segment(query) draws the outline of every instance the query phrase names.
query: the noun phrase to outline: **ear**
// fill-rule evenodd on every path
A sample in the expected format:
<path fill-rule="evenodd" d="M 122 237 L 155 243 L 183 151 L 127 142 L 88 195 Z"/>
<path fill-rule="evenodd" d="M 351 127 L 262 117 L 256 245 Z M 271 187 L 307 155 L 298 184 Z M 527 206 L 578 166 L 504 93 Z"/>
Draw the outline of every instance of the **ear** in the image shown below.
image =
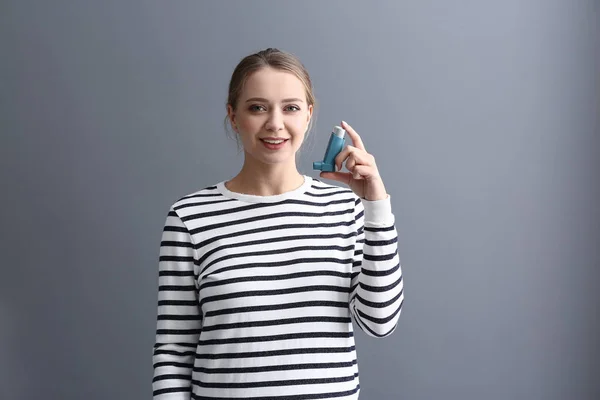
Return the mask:
<path fill-rule="evenodd" d="M 228 104 L 227 107 L 227 114 L 233 130 L 237 133 L 238 131 L 237 125 L 235 119 L 235 113 L 231 105 Z"/>
<path fill-rule="evenodd" d="M 311 120 L 314 108 L 313 104 L 308 106 L 307 119 L 307 124 L 310 123 L 310 119 Z"/>

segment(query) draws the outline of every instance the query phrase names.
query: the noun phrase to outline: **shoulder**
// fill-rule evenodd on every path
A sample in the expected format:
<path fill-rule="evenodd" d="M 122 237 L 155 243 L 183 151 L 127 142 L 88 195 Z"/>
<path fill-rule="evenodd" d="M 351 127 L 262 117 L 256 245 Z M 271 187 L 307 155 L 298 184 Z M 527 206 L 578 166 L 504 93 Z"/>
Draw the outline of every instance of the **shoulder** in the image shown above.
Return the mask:
<path fill-rule="evenodd" d="M 218 190 L 217 184 L 212 184 L 189 192 L 179 196 L 171 203 L 170 210 L 179 213 L 188 214 L 192 210 L 196 212 L 205 205 L 214 204 L 215 201 L 221 201 L 226 200 Z"/>

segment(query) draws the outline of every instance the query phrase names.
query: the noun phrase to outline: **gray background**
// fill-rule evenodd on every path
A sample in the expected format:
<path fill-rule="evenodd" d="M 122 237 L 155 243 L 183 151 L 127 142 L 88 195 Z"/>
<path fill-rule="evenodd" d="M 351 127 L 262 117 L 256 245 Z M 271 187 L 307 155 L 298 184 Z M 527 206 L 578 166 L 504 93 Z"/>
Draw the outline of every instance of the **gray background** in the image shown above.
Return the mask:
<path fill-rule="evenodd" d="M 168 206 L 182 195 L 236 175 L 243 158 L 223 129 L 227 83 L 234 66 L 244 55 L 271 46 L 297 53 L 311 72 L 321 109 L 312 135 L 301 157 L 300 171 L 315 176 L 310 163 L 321 158 L 332 126 L 345 118 L 362 136 L 368 151 L 374 154 L 394 205 L 405 277 L 406 303 L 397 333 L 380 341 L 356 334 L 364 400 L 600 399 L 600 335 L 598 282 L 600 262 L 599 95 L 600 90 L 599 1 L 300 1 L 38 1 L 3 1 L 0 6 L 1 251 L 0 304 L 0 399 L 147 399 L 151 397 L 151 358 L 155 327 L 158 244 Z"/>

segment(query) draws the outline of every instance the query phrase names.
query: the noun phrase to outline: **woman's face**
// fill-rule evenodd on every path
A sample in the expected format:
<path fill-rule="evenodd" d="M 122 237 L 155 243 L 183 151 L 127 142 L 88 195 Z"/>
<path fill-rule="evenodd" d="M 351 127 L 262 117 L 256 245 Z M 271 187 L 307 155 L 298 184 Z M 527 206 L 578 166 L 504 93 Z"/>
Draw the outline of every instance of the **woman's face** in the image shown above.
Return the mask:
<path fill-rule="evenodd" d="M 305 89 L 303 84 L 294 74 L 267 67 L 254 72 L 247 80 L 239 99 L 235 112 L 228 106 L 228 114 L 233 128 L 240 136 L 246 155 L 266 164 L 273 164 L 291 162 L 295 162 L 295 153 L 302 145 L 313 111 L 313 106 L 307 104 Z M 279 144 L 270 144 L 265 141 L 284 141 Z"/>

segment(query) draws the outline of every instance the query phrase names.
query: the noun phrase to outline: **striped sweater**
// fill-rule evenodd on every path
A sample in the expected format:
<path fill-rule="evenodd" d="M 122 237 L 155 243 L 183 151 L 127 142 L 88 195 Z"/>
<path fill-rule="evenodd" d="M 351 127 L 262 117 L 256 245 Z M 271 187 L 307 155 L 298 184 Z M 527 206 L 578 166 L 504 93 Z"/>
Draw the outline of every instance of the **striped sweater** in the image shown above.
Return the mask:
<path fill-rule="evenodd" d="M 360 385 L 352 321 L 370 337 L 386 337 L 395 330 L 403 302 L 403 282 L 398 253 L 397 234 L 389 196 L 386 200 L 370 201 L 361 199 L 349 190 L 304 175 L 304 184 L 296 190 L 273 196 L 256 196 L 229 191 L 223 181 L 181 198 L 170 207 L 162 235 L 159 260 L 157 328 L 153 356 L 154 377 L 152 385 L 154 399 L 245 399 L 260 400 L 359 399 Z"/>

